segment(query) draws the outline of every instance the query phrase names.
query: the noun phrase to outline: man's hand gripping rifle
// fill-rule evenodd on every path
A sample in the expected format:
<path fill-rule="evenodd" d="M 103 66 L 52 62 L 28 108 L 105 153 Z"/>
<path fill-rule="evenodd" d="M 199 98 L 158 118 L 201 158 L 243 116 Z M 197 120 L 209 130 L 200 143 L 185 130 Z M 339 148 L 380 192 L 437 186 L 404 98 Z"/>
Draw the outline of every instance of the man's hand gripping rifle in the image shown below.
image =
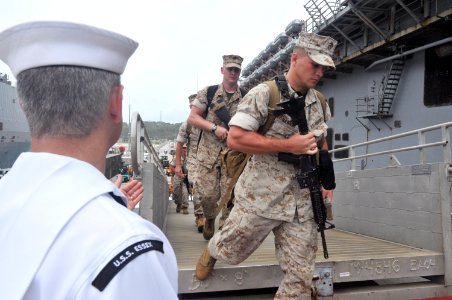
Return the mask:
<path fill-rule="evenodd" d="M 298 155 L 282 152 L 278 153 L 278 160 L 293 164 L 297 170 L 296 177 L 301 189 L 309 188 L 315 221 L 317 225 L 317 228 L 321 235 L 324 257 L 329 258 L 324 231 L 335 227 L 333 224 L 327 221 L 326 209 L 321 190 L 321 185 L 329 191 L 336 187 L 333 166 L 327 150 L 320 150 L 319 153 L 320 168 L 317 164 L 316 155 Z M 308 128 L 304 108 L 305 105 L 304 96 L 291 98 L 278 104 L 279 109 L 274 110 L 275 115 L 287 114 L 298 126 L 299 130 L 302 135 L 308 133 Z M 282 90 L 284 98 L 288 99 Z"/>

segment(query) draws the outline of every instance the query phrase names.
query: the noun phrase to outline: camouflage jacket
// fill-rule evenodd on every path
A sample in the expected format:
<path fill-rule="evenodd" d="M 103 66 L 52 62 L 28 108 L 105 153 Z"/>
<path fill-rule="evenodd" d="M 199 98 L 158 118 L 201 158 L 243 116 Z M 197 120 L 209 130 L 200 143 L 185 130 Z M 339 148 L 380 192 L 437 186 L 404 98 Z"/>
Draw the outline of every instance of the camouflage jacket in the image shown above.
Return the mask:
<path fill-rule="evenodd" d="M 199 130 L 189 124 L 185 121 L 180 126 L 178 134 L 176 138 L 176 142 L 179 142 L 183 144 L 187 144 L 187 156 L 186 160 L 187 168 L 190 173 L 194 171 L 194 167 L 196 164 L 196 156 L 197 148 L 199 137 Z"/>
<path fill-rule="evenodd" d="M 313 218 L 309 189 L 300 189 L 295 176 L 296 172 L 293 165 L 282 161 L 278 161 L 277 154 L 254 154 L 246 166 L 235 187 L 236 204 L 267 218 L 291 222 L 294 218 L 296 210 L 300 222 Z M 268 115 L 269 89 L 267 84 L 260 84 L 248 92 L 239 105 L 236 113 L 229 123 L 247 130 L 257 131 L 265 122 Z M 312 88 L 307 94 L 305 101 L 305 111 L 309 129 L 319 136 L 322 134 L 326 137 L 327 126 L 325 122 L 331 117 L 329 106 L 326 106 L 325 118 L 320 102 Z M 275 118 L 274 122 L 265 135 L 272 138 L 285 139 L 298 132 L 297 126 L 291 123 L 291 118 L 287 115 L 282 115 Z M 289 85 L 290 94 L 294 92 Z"/>
<path fill-rule="evenodd" d="M 227 148 L 226 141 L 219 140 L 211 131 L 203 131 L 198 145 L 197 156 L 197 161 L 202 165 L 210 169 L 219 158 L 219 155 L 222 150 Z M 224 89 L 222 84 L 220 84 L 212 100 L 215 105 L 217 99 L 223 99 L 224 102 L 231 117 L 235 114 L 239 101 L 241 98 L 241 93 L 238 88 L 229 100 Z M 207 109 L 207 86 L 205 88 L 199 91 L 192 105 L 197 107 L 204 111 Z M 227 124 L 223 124 L 221 120 L 209 108 L 206 120 L 221 126 L 227 128 Z"/>

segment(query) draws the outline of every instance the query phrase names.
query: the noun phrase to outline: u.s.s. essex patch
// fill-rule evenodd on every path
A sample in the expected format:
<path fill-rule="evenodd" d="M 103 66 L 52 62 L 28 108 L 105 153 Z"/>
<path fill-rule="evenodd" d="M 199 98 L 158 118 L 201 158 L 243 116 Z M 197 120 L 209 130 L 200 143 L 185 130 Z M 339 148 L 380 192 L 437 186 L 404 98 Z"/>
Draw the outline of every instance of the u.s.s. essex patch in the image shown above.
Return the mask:
<path fill-rule="evenodd" d="M 163 242 L 158 240 L 144 240 L 133 244 L 129 246 L 116 255 L 100 272 L 96 277 L 92 283 L 92 285 L 98 289 L 99 291 L 103 291 L 109 283 L 115 276 L 121 270 L 129 263 L 140 255 L 150 251 L 158 251 L 164 254 L 163 247 Z"/>

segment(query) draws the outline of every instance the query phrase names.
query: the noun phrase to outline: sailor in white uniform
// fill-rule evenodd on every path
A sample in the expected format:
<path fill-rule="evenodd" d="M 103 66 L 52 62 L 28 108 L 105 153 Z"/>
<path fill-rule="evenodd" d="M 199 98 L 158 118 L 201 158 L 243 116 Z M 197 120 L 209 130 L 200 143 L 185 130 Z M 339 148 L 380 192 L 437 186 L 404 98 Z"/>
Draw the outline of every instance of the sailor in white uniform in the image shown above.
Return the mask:
<path fill-rule="evenodd" d="M 127 209 L 125 197 L 115 185 L 104 177 L 105 156 L 109 148 L 118 138 L 122 124 L 122 87 L 118 82 L 100 93 L 98 82 L 107 82 L 123 73 L 128 59 L 139 45 L 132 40 L 112 32 L 84 25 L 64 22 L 33 22 L 16 26 L 0 33 L 0 59 L 9 65 L 17 79 L 18 93 L 30 126 L 32 141 L 31 152 L 23 153 L 16 161 L 10 172 L 0 182 L 0 299 L 177 299 L 178 270 L 175 254 L 165 235 L 154 225 Z M 105 105 L 96 109 L 92 102 L 87 104 L 93 112 L 100 109 L 102 113 L 96 116 L 99 120 L 87 132 L 67 120 L 69 114 L 90 124 L 89 117 L 77 115 L 77 104 L 61 105 L 62 109 L 53 109 L 59 104 L 47 105 L 47 97 L 69 102 L 89 98 L 84 93 L 104 96 Z M 88 73 L 91 79 L 74 80 L 78 75 Z M 42 105 L 32 106 L 28 98 L 34 98 L 39 104 L 43 96 Z M 38 110 L 40 117 L 56 123 L 48 124 L 36 117 Z M 38 83 L 42 79 L 42 85 L 30 86 L 30 82 Z M 70 107 L 70 112 L 64 112 L 64 107 Z M 55 74 L 65 75 L 58 78 Z"/>

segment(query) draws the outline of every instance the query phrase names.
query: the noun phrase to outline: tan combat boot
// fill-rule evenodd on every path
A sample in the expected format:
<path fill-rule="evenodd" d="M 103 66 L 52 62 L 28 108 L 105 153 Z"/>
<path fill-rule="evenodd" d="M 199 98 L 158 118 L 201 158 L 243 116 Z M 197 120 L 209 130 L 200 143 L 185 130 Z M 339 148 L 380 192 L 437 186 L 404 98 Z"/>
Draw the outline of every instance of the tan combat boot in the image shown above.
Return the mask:
<path fill-rule="evenodd" d="M 216 262 L 216 258 L 215 260 L 210 254 L 207 247 L 205 247 L 197 263 L 196 268 L 196 275 L 197 279 L 202 281 L 206 279 L 212 271 Z"/>
<path fill-rule="evenodd" d="M 203 230 L 205 222 L 205 217 L 204 219 L 203 215 L 196 215 L 196 219 L 195 222 L 199 233 L 203 232 Z"/>
<path fill-rule="evenodd" d="M 208 219 L 206 218 L 205 220 L 203 232 L 203 236 L 206 240 L 210 240 L 210 238 L 214 235 L 215 225 L 215 219 Z"/>

